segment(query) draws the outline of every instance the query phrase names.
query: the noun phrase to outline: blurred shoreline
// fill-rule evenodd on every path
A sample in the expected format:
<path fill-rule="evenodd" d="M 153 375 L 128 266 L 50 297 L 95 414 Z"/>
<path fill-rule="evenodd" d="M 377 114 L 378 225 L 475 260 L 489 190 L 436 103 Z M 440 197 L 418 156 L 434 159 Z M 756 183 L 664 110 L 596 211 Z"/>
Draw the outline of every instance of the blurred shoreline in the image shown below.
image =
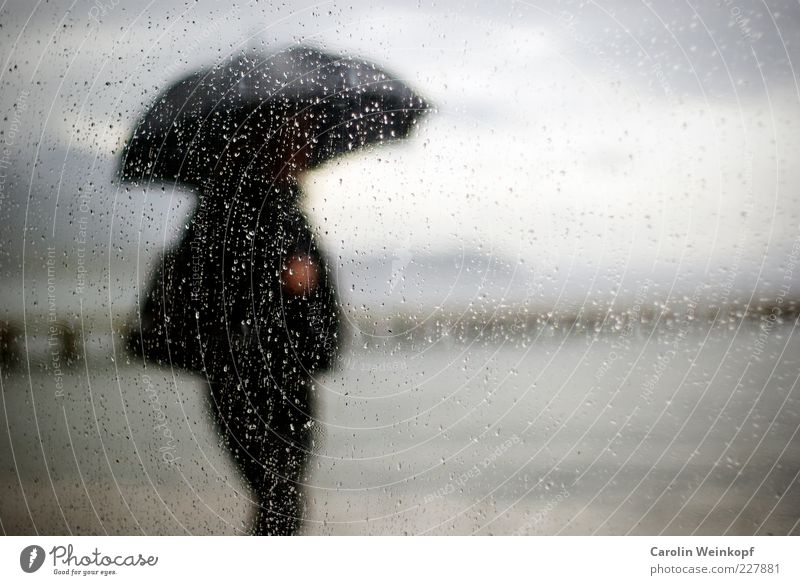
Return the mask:
<path fill-rule="evenodd" d="M 742 324 L 768 329 L 775 325 L 790 324 L 800 318 L 800 300 L 791 300 L 779 304 L 729 305 L 722 307 L 711 304 L 680 303 L 674 309 L 667 305 L 633 305 L 626 310 L 602 309 L 558 309 L 544 311 L 508 306 L 500 306 L 479 308 L 471 305 L 458 309 L 430 308 L 429 312 L 419 311 L 350 311 L 345 314 L 347 343 L 362 346 L 390 345 L 420 347 L 445 340 L 449 343 L 525 343 L 543 334 L 566 333 L 591 336 L 620 334 L 626 336 L 635 331 L 674 331 L 682 328 L 728 324 L 731 328 Z M 9 368 L 19 367 L 25 354 L 35 362 L 47 362 L 65 367 L 77 367 L 84 350 L 94 355 L 108 354 L 126 356 L 124 349 L 127 339 L 137 334 L 136 320 L 131 316 L 115 318 L 112 331 L 108 314 L 92 314 L 59 316 L 28 313 L 26 321 L 0 320 L 0 367 Z"/>

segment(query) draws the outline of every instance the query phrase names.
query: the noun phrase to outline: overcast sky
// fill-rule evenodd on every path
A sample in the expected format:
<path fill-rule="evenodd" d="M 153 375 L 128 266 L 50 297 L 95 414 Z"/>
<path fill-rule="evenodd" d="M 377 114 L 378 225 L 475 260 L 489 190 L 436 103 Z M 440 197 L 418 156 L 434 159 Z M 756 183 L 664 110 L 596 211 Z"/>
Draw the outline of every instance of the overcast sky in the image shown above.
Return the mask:
<path fill-rule="evenodd" d="M 19 279 L 24 237 L 29 272 L 41 267 L 47 245 L 57 245 L 65 273 L 75 273 L 80 193 L 91 197 L 90 250 L 99 265 L 110 266 L 110 284 L 123 290 L 139 259 L 147 262 L 177 234 L 192 204 L 189 193 L 125 191 L 112 184 L 117 150 L 152 97 L 179 76 L 247 48 L 274 49 L 301 41 L 375 60 L 410 83 L 439 107 L 410 141 L 340 159 L 308 177 L 306 207 L 331 254 L 395 255 L 397 251 L 477 250 L 516 259 L 549 280 L 570 272 L 578 295 L 586 294 L 586 279 L 599 271 L 620 276 L 627 272 L 689 282 L 734 271 L 742 291 L 777 288 L 800 235 L 800 95 L 795 74 L 800 36 L 800 9 L 796 2 L 500 2 L 272 3 L 87 1 L 71 3 L 5 2 L 0 9 L 3 66 L 0 79 L 5 114 L 2 125 L 11 163 L 0 201 L 5 274 Z"/>

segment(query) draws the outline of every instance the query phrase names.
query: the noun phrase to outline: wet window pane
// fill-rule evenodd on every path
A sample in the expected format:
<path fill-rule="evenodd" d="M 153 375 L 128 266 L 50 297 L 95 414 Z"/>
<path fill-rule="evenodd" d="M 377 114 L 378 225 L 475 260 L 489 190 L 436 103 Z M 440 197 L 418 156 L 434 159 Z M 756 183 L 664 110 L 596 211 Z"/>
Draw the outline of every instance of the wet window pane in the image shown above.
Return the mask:
<path fill-rule="evenodd" d="M 798 413 L 800 265 L 797 56 L 800 12 L 793 3 L 650 4 L 561 2 L 547 7 L 531 4 L 222 3 L 205 1 L 138 6 L 120 1 L 65 7 L 14 2 L 3 6 L 0 144 L 0 370 L 7 432 L 0 433 L 0 519 L 7 534 L 798 534 Z"/>

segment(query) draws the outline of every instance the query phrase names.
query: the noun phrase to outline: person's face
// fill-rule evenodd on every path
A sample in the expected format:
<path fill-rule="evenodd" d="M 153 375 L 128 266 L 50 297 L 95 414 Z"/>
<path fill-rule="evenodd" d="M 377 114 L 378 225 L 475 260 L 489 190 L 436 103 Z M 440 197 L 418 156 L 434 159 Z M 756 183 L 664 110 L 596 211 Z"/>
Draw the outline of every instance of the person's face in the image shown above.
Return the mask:
<path fill-rule="evenodd" d="M 311 162 L 314 136 L 311 121 L 302 116 L 298 116 L 284 126 L 284 133 L 283 143 L 285 155 L 288 157 L 286 168 L 289 174 L 295 174 L 300 173 L 308 169 Z"/>
<path fill-rule="evenodd" d="M 268 136 L 256 129 L 247 134 L 243 134 L 242 138 L 229 146 L 228 153 L 235 160 L 246 163 L 255 168 L 261 168 L 264 173 L 268 174 L 270 179 L 281 177 L 296 176 L 309 169 L 311 162 L 314 136 L 311 122 L 303 117 L 298 116 L 286 122 L 275 134 Z M 253 160 L 255 156 L 260 160 Z"/>

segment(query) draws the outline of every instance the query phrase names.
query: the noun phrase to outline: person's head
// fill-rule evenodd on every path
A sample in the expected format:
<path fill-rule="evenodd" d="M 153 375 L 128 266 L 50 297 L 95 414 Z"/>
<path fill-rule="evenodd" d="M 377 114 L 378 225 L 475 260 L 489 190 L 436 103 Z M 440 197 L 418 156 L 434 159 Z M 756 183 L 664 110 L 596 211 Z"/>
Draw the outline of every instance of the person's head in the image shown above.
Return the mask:
<path fill-rule="evenodd" d="M 312 166 L 316 134 L 315 124 L 312 116 L 294 112 L 275 112 L 273 109 L 270 113 L 270 120 L 265 122 L 263 118 L 254 115 L 238 126 L 236 134 L 228 141 L 224 154 L 219 163 L 229 171 L 240 172 L 246 169 L 248 174 L 259 173 L 263 179 L 270 181 L 291 177 L 296 178 Z"/>
<path fill-rule="evenodd" d="M 274 142 L 276 151 L 281 155 L 275 159 L 283 162 L 283 168 L 279 169 L 279 173 L 295 176 L 309 169 L 313 160 L 312 156 L 316 134 L 314 125 L 309 116 L 297 115 L 286 122 L 278 131 Z"/>

